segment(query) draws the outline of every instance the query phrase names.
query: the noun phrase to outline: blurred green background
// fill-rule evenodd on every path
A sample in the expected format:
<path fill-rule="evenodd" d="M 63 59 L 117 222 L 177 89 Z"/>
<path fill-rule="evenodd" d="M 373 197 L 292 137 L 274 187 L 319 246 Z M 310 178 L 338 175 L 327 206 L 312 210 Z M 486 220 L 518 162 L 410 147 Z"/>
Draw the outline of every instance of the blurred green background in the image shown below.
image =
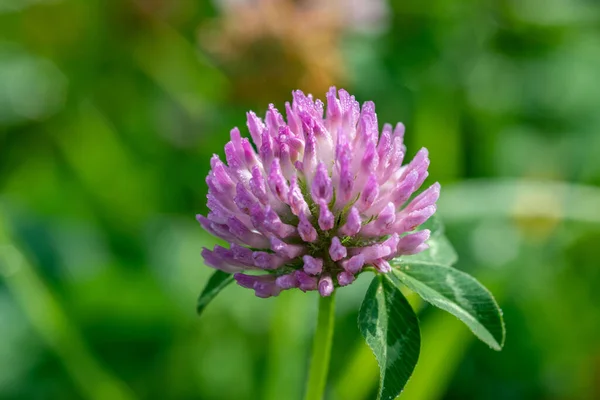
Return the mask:
<path fill-rule="evenodd" d="M 195 316 L 195 299 L 212 271 L 204 266 L 199 251 L 214 242 L 197 224 L 193 215 L 205 211 L 206 175 L 212 153 L 221 153 L 231 127 L 245 128 L 245 110 L 263 113 L 271 101 L 281 108 L 296 87 L 322 97 L 330 85 L 345 87 L 361 101 L 375 100 L 380 122 L 405 122 L 409 153 L 428 146 L 432 161 L 430 176 L 444 186 L 438 210 L 461 257 L 457 267 L 472 273 L 495 293 L 504 311 L 508 332 L 505 349 L 497 354 L 479 342 L 454 318 L 417 301 L 424 339 L 420 361 L 403 397 L 409 400 L 462 399 L 600 399 L 600 39 L 600 4 L 590 0 L 385 1 L 201 0 L 0 0 L 0 399 L 117 399 L 290 400 L 301 399 L 316 311 L 316 295 L 291 291 L 269 300 L 255 298 L 251 292 L 233 285 L 223 292 L 200 319 Z M 378 367 L 355 326 L 358 308 L 370 277 L 366 276 L 338 294 L 337 322 L 327 397 L 332 400 L 374 399 L 378 382 Z"/>

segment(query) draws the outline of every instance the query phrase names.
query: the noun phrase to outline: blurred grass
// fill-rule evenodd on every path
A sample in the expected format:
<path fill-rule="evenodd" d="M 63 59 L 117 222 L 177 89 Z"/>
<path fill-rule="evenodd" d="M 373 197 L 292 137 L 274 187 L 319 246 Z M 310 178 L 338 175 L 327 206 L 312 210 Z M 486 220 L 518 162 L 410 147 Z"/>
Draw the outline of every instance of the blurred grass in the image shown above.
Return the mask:
<path fill-rule="evenodd" d="M 220 154 L 232 126 L 244 127 L 248 108 L 262 114 L 271 100 L 281 109 L 293 89 L 301 88 L 321 97 L 329 85 L 344 86 L 361 101 L 375 100 L 380 123 L 404 121 L 409 157 L 425 145 L 432 158 L 430 179 L 444 185 L 438 210 L 460 255 L 460 268 L 469 271 L 500 295 L 508 329 L 506 349 L 496 354 L 477 342 L 459 322 L 426 306 L 420 308 L 423 336 L 421 359 L 403 399 L 600 399 L 600 312 L 598 308 L 600 217 L 600 144 L 599 83 L 600 7 L 594 2 L 558 0 L 435 2 L 397 1 L 307 3 L 301 6 L 289 0 L 278 1 L 268 17 L 262 0 L 248 14 L 223 1 L 62 1 L 0 0 L 0 204 L 2 223 L 0 266 L 0 399 L 281 399 L 301 399 L 316 311 L 315 296 L 289 292 L 276 299 L 256 299 L 247 290 L 231 285 L 198 320 L 194 314 L 196 297 L 212 271 L 201 263 L 200 250 L 216 243 L 197 226 L 193 215 L 205 211 L 205 177 L 212 153 Z M 327 399 L 373 399 L 378 379 L 376 364 L 356 327 L 356 316 L 369 276 L 339 292 L 336 330 Z"/>
<path fill-rule="evenodd" d="M 2 245 L 0 249 L 0 271 L 5 279 L 5 284 L 27 316 L 32 324 L 51 349 L 59 355 L 66 371 L 87 399 L 104 399 L 129 400 L 135 398 L 126 385 L 114 376 L 98 362 L 85 343 L 77 329 L 69 319 L 56 297 L 46 285 L 36 269 L 13 243 L 5 226 L 4 217 L 0 213 L 0 241 Z"/>

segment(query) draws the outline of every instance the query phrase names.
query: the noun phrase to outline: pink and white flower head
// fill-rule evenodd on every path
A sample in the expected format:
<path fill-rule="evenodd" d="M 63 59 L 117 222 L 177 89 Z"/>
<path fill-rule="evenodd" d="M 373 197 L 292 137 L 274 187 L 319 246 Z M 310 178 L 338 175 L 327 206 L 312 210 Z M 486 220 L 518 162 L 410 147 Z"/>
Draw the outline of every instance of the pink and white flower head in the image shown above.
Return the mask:
<path fill-rule="evenodd" d="M 247 124 L 252 140 L 242 137 L 237 127 L 231 131 L 231 141 L 225 145 L 226 164 L 214 155 L 207 178 L 209 215 L 196 217 L 205 230 L 231 243 L 228 249 L 217 245 L 212 251 L 205 248 L 202 253 L 207 265 L 234 275 L 240 286 L 254 289 L 258 297 L 276 296 L 285 289 L 318 290 L 322 296 L 329 296 L 336 287 L 349 285 L 364 268 L 371 267 L 384 274 L 390 270 L 389 260 L 402 255 L 414 254 L 426 249 L 430 231 L 416 229 L 434 214 L 441 187 L 436 183 L 410 200 L 426 179 L 429 162 L 427 150 L 422 148 L 410 162 L 402 167 L 406 151 L 403 141 L 404 127 L 400 122 L 395 127 L 385 124 L 380 135 L 374 102 L 365 102 L 362 106 L 345 90 L 332 87 L 326 95 L 327 105 L 298 90 L 293 92 L 293 102 L 285 104 L 285 117 L 271 104 L 263 121 L 252 112 L 247 113 Z M 244 271 L 257 271 L 263 274 L 245 274 Z"/>

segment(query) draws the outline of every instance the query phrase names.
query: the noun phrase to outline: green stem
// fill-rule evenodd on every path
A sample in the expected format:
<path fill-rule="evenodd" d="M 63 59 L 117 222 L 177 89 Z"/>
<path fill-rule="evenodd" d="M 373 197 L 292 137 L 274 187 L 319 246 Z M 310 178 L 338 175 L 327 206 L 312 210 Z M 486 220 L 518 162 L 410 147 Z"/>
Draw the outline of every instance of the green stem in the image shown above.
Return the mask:
<path fill-rule="evenodd" d="M 328 297 L 319 297 L 318 321 L 313 343 L 312 357 L 311 361 L 307 386 L 305 400 L 322 400 L 324 394 L 329 366 L 334 327 L 335 291 Z"/>

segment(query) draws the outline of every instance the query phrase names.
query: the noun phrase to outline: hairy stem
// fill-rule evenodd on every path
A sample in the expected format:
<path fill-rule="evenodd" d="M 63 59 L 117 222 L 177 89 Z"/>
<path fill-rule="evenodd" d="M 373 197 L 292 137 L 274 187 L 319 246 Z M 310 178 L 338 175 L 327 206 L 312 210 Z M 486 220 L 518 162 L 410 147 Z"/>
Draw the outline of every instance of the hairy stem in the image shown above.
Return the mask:
<path fill-rule="evenodd" d="M 307 385 L 305 400 L 322 400 L 326 384 L 330 358 L 334 327 L 335 291 L 328 297 L 319 297 L 318 321 L 313 343 L 312 357 L 310 365 L 309 375 Z"/>

